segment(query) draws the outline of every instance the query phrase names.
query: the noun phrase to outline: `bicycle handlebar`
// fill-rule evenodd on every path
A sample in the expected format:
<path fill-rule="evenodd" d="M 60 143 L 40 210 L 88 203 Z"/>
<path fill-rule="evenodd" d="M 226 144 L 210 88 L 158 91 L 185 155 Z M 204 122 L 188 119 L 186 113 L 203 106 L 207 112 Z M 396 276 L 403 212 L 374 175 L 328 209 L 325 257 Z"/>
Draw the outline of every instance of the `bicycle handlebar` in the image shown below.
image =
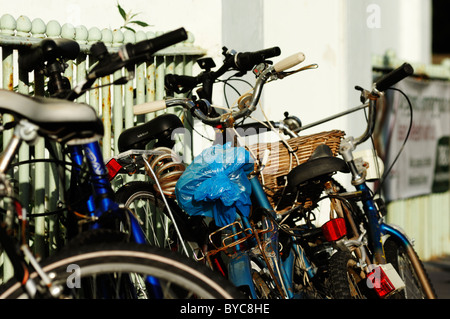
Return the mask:
<path fill-rule="evenodd" d="M 293 67 L 298 64 L 304 61 L 305 59 L 305 55 L 301 52 L 299 52 L 288 57 L 279 62 L 276 63 L 273 67 L 276 73 L 277 72 L 282 72 Z"/>
<path fill-rule="evenodd" d="M 133 106 L 133 111 L 135 115 L 145 114 L 155 112 L 157 111 L 166 109 L 166 101 L 164 100 L 160 100 L 158 101 L 154 101 L 141 104 Z"/>
<path fill-rule="evenodd" d="M 187 39 L 187 33 L 184 28 L 180 28 L 164 34 L 155 38 L 138 42 L 134 44 L 129 43 L 120 47 L 118 53 L 114 54 L 108 55 L 106 59 L 101 60 L 97 66 L 88 74 L 88 79 L 96 79 L 100 77 L 107 76 L 124 67 L 133 66 L 136 64 L 148 61 L 155 52 Z"/>
<path fill-rule="evenodd" d="M 380 92 L 387 90 L 387 89 L 415 72 L 412 66 L 408 63 L 403 63 L 401 66 L 395 69 L 389 73 L 380 78 L 374 85 L 375 88 Z"/>
<path fill-rule="evenodd" d="M 76 59 L 80 51 L 80 45 L 75 41 L 62 38 L 55 39 L 47 38 L 36 44 L 34 44 L 19 55 L 18 62 L 20 68 L 28 72 L 32 71 L 36 68 L 41 66 L 45 62 L 55 60 L 61 57 L 71 60 Z"/>
<path fill-rule="evenodd" d="M 146 40 L 141 41 L 135 44 L 128 43 L 120 48 L 119 53 L 123 61 L 127 61 L 130 63 L 134 63 L 144 62 L 156 52 L 160 50 L 175 44 L 182 41 L 186 40 L 188 36 L 186 31 L 184 28 L 180 28 L 173 31 L 164 34 L 158 37 L 152 39 Z"/>
<path fill-rule="evenodd" d="M 276 74 L 303 62 L 305 57 L 303 53 L 298 53 L 284 59 L 273 66 L 269 67 L 260 74 L 257 79 L 253 91 L 250 102 L 247 107 L 245 107 L 237 111 L 215 117 L 211 117 L 207 115 L 198 107 L 198 103 L 201 103 L 209 108 L 211 106 L 208 100 L 202 99 L 196 102 L 191 99 L 183 98 L 174 98 L 161 101 L 155 101 L 134 106 L 134 114 L 144 114 L 164 109 L 173 106 L 181 106 L 192 112 L 192 114 L 206 124 L 212 126 L 226 123 L 229 118 L 236 120 L 248 115 L 255 110 L 261 94 L 263 86 L 268 79 Z"/>
<path fill-rule="evenodd" d="M 234 55 L 234 68 L 235 68 L 241 71 L 250 71 L 256 65 L 263 62 L 269 58 L 281 55 L 281 51 L 279 47 L 273 47 L 266 49 L 262 50 L 253 52 L 248 52 L 238 53 Z"/>
<path fill-rule="evenodd" d="M 369 95 L 369 109 L 368 124 L 364 133 L 353 142 L 355 146 L 364 142 L 372 135 L 375 125 L 376 115 L 375 117 L 376 109 L 376 102 L 378 98 L 380 93 L 388 89 L 388 88 L 414 73 L 413 67 L 408 63 L 404 63 L 399 67 L 395 69 L 389 73 L 383 76 L 378 80 L 374 83 L 372 92 Z"/>
<path fill-rule="evenodd" d="M 251 70 L 256 65 L 265 61 L 270 58 L 281 55 L 281 51 L 279 47 L 273 47 L 267 49 L 251 52 L 242 52 L 234 54 L 226 54 L 223 65 L 216 71 L 205 71 L 196 76 L 191 76 L 171 74 L 167 74 L 165 77 L 165 84 L 168 89 L 177 93 L 185 93 L 191 90 L 201 83 L 205 90 L 203 98 L 211 99 L 212 91 L 212 86 L 215 81 L 227 71 L 235 70 L 241 72 L 246 72 Z"/>
<path fill-rule="evenodd" d="M 65 99 L 73 100 L 81 95 L 92 86 L 96 79 L 112 74 L 116 71 L 122 69 L 123 67 L 130 68 L 135 66 L 136 64 L 148 61 L 154 53 L 162 49 L 187 39 L 187 32 L 183 27 L 151 39 L 141 41 L 134 44 L 128 43 L 119 48 L 118 53 L 109 54 L 107 51 L 105 46 L 100 42 L 91 47 L 91 51 L 96 51 L 96 53 L 99 57 L 99 62 L 87 75 L 85 81 L 78 84 Z"/>

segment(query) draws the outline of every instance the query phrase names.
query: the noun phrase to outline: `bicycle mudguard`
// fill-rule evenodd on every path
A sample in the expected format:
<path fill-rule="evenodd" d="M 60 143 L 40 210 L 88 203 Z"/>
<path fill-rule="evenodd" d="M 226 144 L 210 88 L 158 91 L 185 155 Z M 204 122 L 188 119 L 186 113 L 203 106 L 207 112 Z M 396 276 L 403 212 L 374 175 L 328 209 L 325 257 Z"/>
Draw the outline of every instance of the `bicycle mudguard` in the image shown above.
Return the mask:
<path fill-rule="evenodd" d="M 248 286 L 250 295 L 254 299 L 258 298 L 255 290 L 254 285 L 252 278 L 250 259 L 247 253 L 243 252 L 239 252 L 232 255 L 229 262 L 228 267 L 228 272 L 229 280 L 237 287 Z"/>
<path fill-rule="evenodd" d="M 399 239 L 405 247 L 413 246 L 411 242 L 404 231 L 399 227 L 394 225 L 390 225 L 385 223 L 381 223 L 380 226 L 380 230 L 381 230 L 383 234 L 387 234 L 395 237 Z"/>
<path fill-rule="evenodd" d="M 412 265 L 418 276 L 419 281 L 423 288 L 427 298 L 431 299 L 435 299 L 437 298 L 433 288 L 418 256 L 414 251 L 412 243 L 409 239 L 404 231 L 400 227 L 383 223 L 381 223 L 380 228 L 383 234 L 386 234 L 394 237 L 400 240 L 400 241 L 404 246 L 407 253 L 412 263 Z"/>

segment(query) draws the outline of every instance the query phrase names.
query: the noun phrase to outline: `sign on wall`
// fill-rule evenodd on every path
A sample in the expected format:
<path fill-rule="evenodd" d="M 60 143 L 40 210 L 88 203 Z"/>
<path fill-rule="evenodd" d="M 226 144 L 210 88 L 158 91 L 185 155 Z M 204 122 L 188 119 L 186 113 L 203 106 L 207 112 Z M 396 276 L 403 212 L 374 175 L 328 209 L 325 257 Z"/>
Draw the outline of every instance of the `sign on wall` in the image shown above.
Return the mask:
<path fill-rule="evenodd" d="M 450 82 L 435 80 L 420 80 L 408 78 L 398 83 L 396 87 L 404 92 L 410 99 L 413 110 L 413 121 L 408 140 L 398 159 L 384 183 L 384 193 L 388 201 L 402 199 L 437 192 L 444 192 L 448 190 L 450 177 L 449 164 L 450 108 Z M 410 126 L 411 113 L 407 100 L 398 92 L 389 90 L 387 94 L 387 110 L 383 123 L 384 150 L 385 166 L 387 167 L 391 165 L 401 149 Z"/>

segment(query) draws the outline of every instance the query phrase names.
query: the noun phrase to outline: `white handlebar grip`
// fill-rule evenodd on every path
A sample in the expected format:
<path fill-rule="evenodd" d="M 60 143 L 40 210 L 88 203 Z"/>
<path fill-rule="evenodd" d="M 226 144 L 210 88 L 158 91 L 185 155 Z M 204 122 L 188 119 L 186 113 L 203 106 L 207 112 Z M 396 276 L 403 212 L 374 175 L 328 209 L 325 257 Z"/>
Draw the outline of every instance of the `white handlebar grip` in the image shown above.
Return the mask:
<path fill-rule="evenodd" d="M 305 55 L 301 52 L 294 54 L 280 61 L 274 65 L 274 70 L 277 72 L 281 72 L 290 68 L 304 61 L 305 59 Z"/>
<path fill-rule="evenodd" d="M 151 112 L 155 112 L 160 110 L 164 110 L 166 108 L 166 104 L 164 100 L 161 100 L 157 101 L 149 102 L 133 106 L 133 111 L 135 115 L 151 113 Z"/>

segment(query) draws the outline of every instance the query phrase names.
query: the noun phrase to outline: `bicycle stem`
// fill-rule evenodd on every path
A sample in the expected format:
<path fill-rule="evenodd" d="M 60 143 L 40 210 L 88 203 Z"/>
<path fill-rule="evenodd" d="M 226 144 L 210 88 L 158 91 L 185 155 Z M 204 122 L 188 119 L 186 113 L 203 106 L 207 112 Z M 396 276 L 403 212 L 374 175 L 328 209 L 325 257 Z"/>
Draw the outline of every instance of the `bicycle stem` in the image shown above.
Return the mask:
<path fill-rule="evenodd" d="M 368 95 L 369 101 L 369 109 L 368 124 L 364 133 L 359 137 L 355 140 L 354 145 L 356 146 L 364 142 L 372 135 L 375 124 L 376 103 L 380 95 L 372 93 Z"/>
<path fill-rule="evenodd" d="M 342 140 L 340 145 L 339 152 L 342 156 L 346 163 L 347 163 L 352 175 L 352 184 L 356 185 L 364 182 L 365 178 L 364 173 L 361 174 L 358 170 L 355 163 L 354 164 L 353 152 L 356 148 L 357 145 L 361 144 L 367 140 L 372 134 L 375 126 L 376 103 L 379 97 L 379 94 L 375 93 L 375 89 L 373 92 L 368 95 L 369 101 L 368 106 L 369 108 L 368 123 L 364 132 L 362 135 L 355 139 L 354 137 L 349 137 Z"/>

